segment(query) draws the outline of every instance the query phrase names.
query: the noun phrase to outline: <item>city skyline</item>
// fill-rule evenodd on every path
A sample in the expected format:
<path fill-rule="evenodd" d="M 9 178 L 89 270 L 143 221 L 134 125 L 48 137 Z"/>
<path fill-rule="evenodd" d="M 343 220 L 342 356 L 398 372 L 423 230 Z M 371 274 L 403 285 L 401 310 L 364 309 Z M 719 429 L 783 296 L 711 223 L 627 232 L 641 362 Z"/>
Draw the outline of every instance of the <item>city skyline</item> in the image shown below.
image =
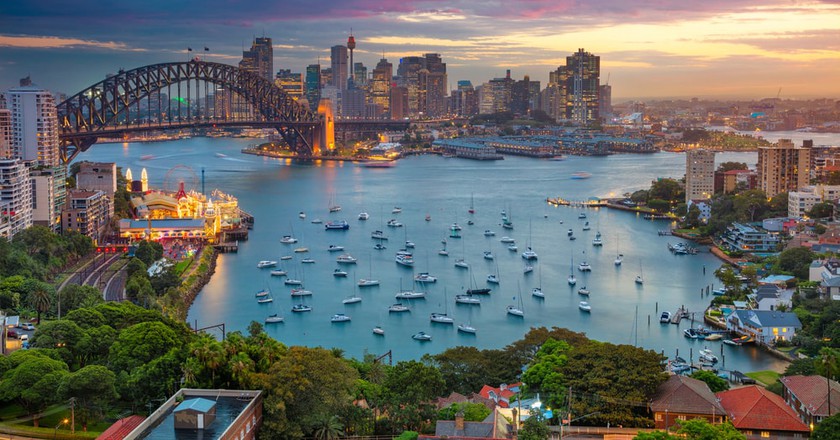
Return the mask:
<path fill-rule="evenodd" d="M 724 99 L 838 97 L 840 93 L 840 4 L 831 0 L 793 3 L 772 0 L 732 2 L 715 1 L 693 4 L 667 0 L 626 3 L 616 0 L 604 0 L 582 4 L 538 0 L 503 3 L 412 1 L 278 2 L 252 1 L 249 8 L 234 8 L 224 1 L 162 3 L 155 1 L 119 4 L 106 10 L 90 0 L 66 4 L 52 0 L 0 5 L 0 89 L 15 87 L 19 78 L 31 75 L 37 85 L 70 95 L 122 68 L 129 69 L 149 64 L 187 59 L 191 55 L 206 56 L 207 60 L 236 65 L 255 37 L 271 37 L 274 43 L 274 68 L 303 72 L 310 63 L 328 64 L 331 46 L 346 44 L 351 28 L 357 44 L 354 57 L 371 71 L 383 54 L 395 66 L 402 57 L 439 52 L 448 66 L 448 91 L 456 88 L 457 80 L 469 80 L 478 85 L 511 71 L 514 78 L 528 76 L 547 85 L 549 72 L 564 64 L 565 57 L 582 48 L 601 57 L 601 82 L 612 85 L 614 99 L 688 97 Z"/>

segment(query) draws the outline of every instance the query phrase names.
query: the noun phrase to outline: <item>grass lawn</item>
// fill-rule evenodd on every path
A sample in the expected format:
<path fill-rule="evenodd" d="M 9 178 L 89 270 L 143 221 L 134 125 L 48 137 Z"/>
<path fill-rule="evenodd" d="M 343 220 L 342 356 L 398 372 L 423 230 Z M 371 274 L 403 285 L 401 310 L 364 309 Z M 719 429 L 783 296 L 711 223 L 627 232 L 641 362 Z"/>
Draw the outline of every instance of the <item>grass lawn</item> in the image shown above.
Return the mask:
<path fill-rule="evenodd" d="M 195 258 L 188 258 L 186 259 L 181 261 L 176 264 L 174 269 L 176 274 L 180 275 L 179 276 L 183 274 L 186 269 L 191 265 L 194 259 Z"/>
<path fill-rule="evenodd" d="M 781 374 L 775 371 L 767 370 L 753 372 L 746 373 L 747 376 L 752 378 L 766 386 L 770 386 L 777 382 Z"/>

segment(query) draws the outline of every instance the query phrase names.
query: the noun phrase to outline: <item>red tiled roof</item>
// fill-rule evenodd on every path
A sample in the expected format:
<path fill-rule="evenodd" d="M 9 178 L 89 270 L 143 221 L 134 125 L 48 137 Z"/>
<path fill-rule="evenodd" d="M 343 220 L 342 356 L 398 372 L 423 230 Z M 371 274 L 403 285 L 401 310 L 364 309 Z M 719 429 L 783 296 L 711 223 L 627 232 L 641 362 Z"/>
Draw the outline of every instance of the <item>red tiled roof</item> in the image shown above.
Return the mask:
<path fill-rule="evenodd" d="M 137 415 L 133 415 L 119 420 L 96 438 L 96 440 L 122 440 L 132 431 L 144 421 L 145 417 Z"/>
<path fill-rule="evenodd" d="M 478 394 L 485 398 L 496 400 L 491 397 L 491 393 L 495 394 L 499 399 L 496 403 L 502 407 L 508 407 L 508 403 L 511 397 L 515 396 L 517 393 L 511 390 L 513 388 L 517 388 L 521 386 L 521 382 L 519 383 L 505 385 L 503 390 L 501 386 L 495 388 L 488 385 L 484 385 Z"/>
<path fill-rule="evenodd" d="M 768 391 L 761 387 L 753 385 L 717 393 L 718 398 L 734 426 L 738 429 L 797 432 L 810 432 L 809 427 L 802 422 L 794 411 L 784 401 L 781 397 Z"/>
<path fill-rule="evenodd" d="M 818 416 L 828 416 L 828 386 L 826 382 L 826 378 L 821 376 L 809 376 L 795 375 L 781 377 L 780 380 L 785 387 L 801 402 L 805 405 L 810 414 Z M 831 413 L 834 414 L 838 413 L 840 409 L 840 385 L 837 381 L 829 381 L 831 388 Z"/>
<path fill-rule="evenodd" d="M 653 411 L 660 412 L 668 410 L 673 413 L 721 415 L 726 414 L 706 383 L 696 379 L 679 375 L 672 375 L 668 380 L 659 386 L 650 406 Z"/>

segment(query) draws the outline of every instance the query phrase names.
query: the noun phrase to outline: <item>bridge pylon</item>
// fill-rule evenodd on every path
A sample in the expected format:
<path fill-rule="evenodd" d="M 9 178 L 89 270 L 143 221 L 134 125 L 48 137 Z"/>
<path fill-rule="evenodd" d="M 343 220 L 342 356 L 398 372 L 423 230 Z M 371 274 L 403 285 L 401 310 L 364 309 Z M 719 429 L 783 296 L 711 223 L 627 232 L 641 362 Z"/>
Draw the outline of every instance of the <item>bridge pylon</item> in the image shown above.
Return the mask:
<path fill-rule="evenodd" d="M 322 98 L 317 108 L 317 112 L 321 120 L 317 133 L 315 133 L 315 141 L 313 147 L 313 155 L 320 155 L 325 152 L 335 150 L 335 121 L 332 109 L 331 101 L 327 98 Z"/>

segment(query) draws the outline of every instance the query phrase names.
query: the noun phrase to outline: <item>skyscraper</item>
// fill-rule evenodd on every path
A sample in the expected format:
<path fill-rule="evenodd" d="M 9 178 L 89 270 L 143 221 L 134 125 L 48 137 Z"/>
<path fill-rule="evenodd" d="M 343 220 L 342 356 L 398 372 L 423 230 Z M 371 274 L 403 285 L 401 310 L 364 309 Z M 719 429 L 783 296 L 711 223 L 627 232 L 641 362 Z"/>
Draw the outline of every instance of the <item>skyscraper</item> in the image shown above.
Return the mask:
<path fill-rule="evenodd" d="M 309 104 L 309 108 L 314 111 L 318 108 L 321 93 L 321 68 L 320 64 L 311 64 L 306 68 L 305 91 L 306 97 Z"/>
<path fill-rule="evenodd" d="M 353 76 L 352 76 L 355 87 L 359 88 L 366 89 L 368 84 L 367 71 L 367 67 L 363 63 L 359 62 L 353 64 Z"/>
<path fill-rule="evenodd" d="M 611 87 L 608 83 L 600 86 L 599 95 L 599 116 L 602 118 L 610 118 L 613 112 L 611 102 Z"/>
<path fill-rule="evenodd" d="M 685 196 L 687 205 L 691 200 L 707 200 L 711 198 L 714 193 L 715 151 L 700 149 L 691 149 L 686 152 Z"/>
<path fill-rule="evenodd" d="M 347 89 L 348 77 L 348 51 L 347 47 L 340 45 L 336 45 L 331 48 L 331 61 L 332 83 L 337 89 L 342 90 Z"/>
<path fill-rule="evenodd" d="M 276 74 L 274 82 L 277 86 L 283 90 L 296 101 L 304 96 L 304 91 L 303 74 L 291 72 L 291 69 L 280 69 Z"/>
<path fill-rule="evenodd" d="M 470 116 L 478 114 L 478 103 L 477 94 L 472 84 L 469 80 L 458 80 L 458 88 L 452 91 L 450 95 L 451 109 L 452 113 L 459 116 Z"/>
<path fill-rule="evenodd" d="M 12 134 L 12 120 L 11 111 L 4 108 L 0 108 L 0 159 L 5 159 L 13 157 Z"/>
<path fill-rule="evenodd" d="M 795 147 L 792 141 L 788 139 L 780 139 L 776 145 L 769 147 L 759 147 L 757 168 L 759 188 L 764 191 L 767 197 L 773 197 L 781 192 L 796 191 L 809 184 L 810 172 L 810 157 L 811 149 L 807 147 Z"/>
<path fill-rule="evenodd" d="M 380 107 L 383 114 L 387 114 L 390 110 L 390 91 L 393 72 L 393 65 L 384 58 L 382 58 L 377 64 L 372 73 L 372 78 L 370 86 L 371 94 L 371 102 Z"/>
<path fill-rule="evenodd" d="M 254 38 L 250 51 L 243 51 L 243 57 L 239 64 L 240 68 L 250 72 L 255 73 L 273 83 L 274 68 L 273 67 L 273 50 L 272 39 L 267 37 Z"/>
<path fill-rule="evenodd" d="M 584 51 L 581 47 L 574 55 L 566 57 L 567 83 L 567 90 L 568 96 L 566 104 L 566 118 L 580 125 L 590 124 L 599 120 L 598 108 L 599 104 L 599 93 L 600 57 Z"/>
<path fill-rule="evenodd" d="M 447 108 L 446 98 L 447 86 L 446 64 L 442 60 L 439 54 L 429 53 L 421 57 L 405 57 L 400 60 L 397 73 L 398 84 L 406 88 L 408 92 L 408 111 L 411 116 L 439 116 L 445 113 Z"/>

